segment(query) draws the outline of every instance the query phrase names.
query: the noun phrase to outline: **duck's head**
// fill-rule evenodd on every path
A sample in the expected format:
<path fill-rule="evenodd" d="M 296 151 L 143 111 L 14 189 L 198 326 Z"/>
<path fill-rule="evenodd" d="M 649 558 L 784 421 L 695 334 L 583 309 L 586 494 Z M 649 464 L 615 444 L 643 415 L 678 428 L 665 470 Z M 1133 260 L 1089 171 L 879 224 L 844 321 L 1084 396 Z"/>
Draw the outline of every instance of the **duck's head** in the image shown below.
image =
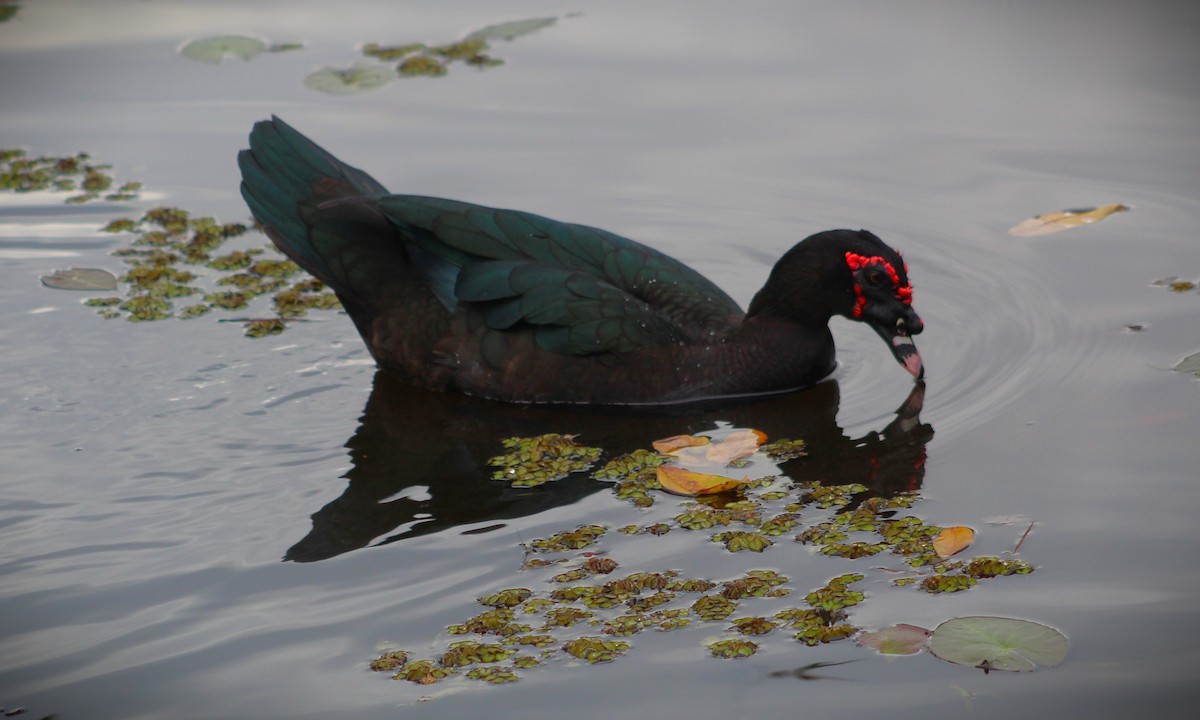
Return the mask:
<path fill-rule="evenodd" d="M 839 315 L 868 324 L 884 339 L 899 364 L 916 378 L 923 378 L 923 363 L 911 337 L 923 331 L 923 323 L 912 307 L 912 288 L 904 261 L 898 253 L 873 234 L 865 230 L 830 230 L 813 235 L 793 247 L 777 264 L 764 288 L 751 304 L 748 315 L 763 313 L 786 317 L 797 323 L 827 323 L 830 316 Z"/>

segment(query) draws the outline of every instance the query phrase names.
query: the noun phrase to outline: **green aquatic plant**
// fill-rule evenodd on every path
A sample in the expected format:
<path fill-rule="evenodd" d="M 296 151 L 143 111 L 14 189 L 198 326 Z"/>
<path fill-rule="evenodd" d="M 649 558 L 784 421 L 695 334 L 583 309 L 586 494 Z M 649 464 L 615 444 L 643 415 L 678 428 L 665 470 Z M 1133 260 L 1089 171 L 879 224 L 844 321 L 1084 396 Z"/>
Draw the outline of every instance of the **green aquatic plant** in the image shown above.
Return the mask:
<path fill-rule="evenodd" d="M 514 437 L 503 440 L 502 445 L 508 452 L 488 459 L 489 464 L 497 469 L 493 474 L 493 479 L 508 481 L 514 487 L 531 487 L 563 478 L 572 473 L 586 470 L 594 464 L 600 453 L 599 448 L 583 446 L 576 443 L 574 435 L 549 434 L 535 437 Z"/>
<path fill-rule="evenodd" d="M 732 659 L 749 657 L 756 653 L 759 647 L 757 643 L 742 639 L 728 639 L 713 642 L 708 644 L 707 647 L 713 656 L 724 659 Z"/>
<path fill-rule="evenodd" d="M 45 156 L 29 157 L 23 149 L 0 149 L 0 192 L 5 190 L 20 193 L 39 191 L 64 192 L 83 192 L 65 198 L 65 202 L 71 204 L 81 204 L 102 198 L 110 202 L 123 202 L 136 199 L 143 183 L 133 181 L 124 183 L 111 193 L 103 194 L 112 189 L 115 181 L 109 173 L 112 165 L 91 163 L 89 154 L 81 152 L 71 156 Z"/>

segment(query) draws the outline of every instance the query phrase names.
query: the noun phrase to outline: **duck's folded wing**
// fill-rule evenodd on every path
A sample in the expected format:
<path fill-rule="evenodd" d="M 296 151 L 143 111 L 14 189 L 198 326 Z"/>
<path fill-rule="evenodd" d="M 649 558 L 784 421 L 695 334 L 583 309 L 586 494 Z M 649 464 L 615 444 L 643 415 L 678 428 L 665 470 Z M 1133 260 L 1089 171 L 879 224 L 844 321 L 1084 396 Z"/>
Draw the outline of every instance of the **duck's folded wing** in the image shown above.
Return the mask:
<path fill-rule="evenodd" d="M 713 283 L 683 263 L 632 240 L 596 228 L 557 221 L 527 212 L 496 209 L 457 201 L 409 195 L 389 195 L 376 199 L 379 207 L 415 251 L 412 258 L 421 266 L 432 289 L 449 308 L 456 300 L 453 290 L 460 270 L 475 261 L 532 261 L 545 272 L 559 271 L 591 278 L 600 286 L 625 293 L 630 301 L 639 301 L 673 324 L 682 337 L 711 340 L 724 335 L 741 320 L 742 312 L 735 302 Z"/>
<path fill-rule="evenodd" d="M 474 260 L 466 263 L 459 272 L 454 291 L 457 301 L 472 310 L 481 312 L 489 328 L 500 330 L 533 327 L 538 346 L 557 352 L 578 355 L 627 352 L 686 340 L 685 335 L 668 319 L 644 302 L 596 277 L 564 267 L 548 265 L 532 260 Z"/>

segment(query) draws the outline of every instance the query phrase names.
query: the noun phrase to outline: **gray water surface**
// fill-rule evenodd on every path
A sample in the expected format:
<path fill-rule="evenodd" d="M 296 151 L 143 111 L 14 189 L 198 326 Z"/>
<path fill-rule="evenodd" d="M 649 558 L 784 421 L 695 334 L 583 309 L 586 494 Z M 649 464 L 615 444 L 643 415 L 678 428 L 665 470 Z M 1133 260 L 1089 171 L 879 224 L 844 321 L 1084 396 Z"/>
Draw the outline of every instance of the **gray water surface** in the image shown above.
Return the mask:
<path fill-rule="evenodd" d="M 137 203 L 65 206 L 57 196 L 0 195 L 0 706 L 64 718 L 522 717 L 929 717 L 931 712 L 982 717 L 1182 717 L 1196 678 L 1199 385 L 1169 367 L 1200 348 L 1200 296 L 1150 287 L 1158 277 L 1200 278 L 1200 42 L 1200 8 L 1189 3 L 826 3 L 542 2 L 78 2 L 39 0 L 0 27 L 0 145 L 48 155 L 87 151 L 147 188 Z M 77 294 L 40 287 L 39 277 L 63 266 L 122 268 L 109 253 L 125 243 L 97 228 L 161 203 L 245 222 L 235 161 L 252 123 L 275 113 L 395 191 L 451 197 L 604 227 L 680 257 L 747 304 L 780 254 L 805 235 L 832 227 L 868 227 L 905 253 L 927 331 L 917 339 L 929 373 L 918 430 L 871 471 L 867 449 L 914 388 L 869 328 L 835 320 L 840 366 L 832 384 L 787 399 L 654 418 L 505 406 L 411 391 L 378 374 L 347 317 L 329 313 L 268 340 L 243 339 L 236 323 L 101 321 Z M 425 689 L 366 670 L 384 640 L 429 657 L 446 645 L 445 627 L 480 612 L 475 599 L 509 586 L 544 586 L 540 576 L 520 572 L 523 542 L 592 521 L 619 527 L 645 518 L 598 482 L 572 477 L 541 493 L 517 493 L 487 480 L 486 458 L 506 435 L 572 431 L 614 453 L 721 422 L 805 437 L 814 453 L 793 471 L 922 490 L 921 518 L 980 529 L 979 553 L 1010 551 L 1027 524 L 991 525 L 987 519 L 1012 515 L 1037 521 L 1020 552 L 1038 571 L 938 598 L 874 584 L 852 621 L 870 629 L 901 621 L 930 627 L 964 614 L 1020 617 L 1058 627 L 1072 642 L 1065 664 L 1029 674 L 984 673 L 921 656 L 888 660 L 847 642 L 810 649 L 777 634 L 750 660 L 717 662 L 701 646 L 724 625 L 636 636 L 629 655 L 605 667 L 546 667 L 505 688 L 459 679 Z M 507 63 L 481 72 L 457 66 L 443 79 L 402 79 L 368 94 L 336 98 L 305 89 L 302 78 L 320 65 L 350 66 L 361 43 L 449 42 L 490 23 L 553 16 L 555 25 L 491 49 Z M 675 532 L 652 543 L 611 538 L 606 547 L 627 571 L 668 568 L 719 579 L 739 574 L 749 561 Z M 187 40 L 231 32 L 305 43 L 305 49 L 204 66 L 176 53 Z M 783 539 L 751 565 L 781 571 L 801 593 L 857 566 Z M 1011 238 L 1005 229 L 1034 214 L 1118 202 L 1134 207 L 1092 226 L 1038 239 Z M 821 681 L 771 678 L 771 671 L 845 660 Z"/>

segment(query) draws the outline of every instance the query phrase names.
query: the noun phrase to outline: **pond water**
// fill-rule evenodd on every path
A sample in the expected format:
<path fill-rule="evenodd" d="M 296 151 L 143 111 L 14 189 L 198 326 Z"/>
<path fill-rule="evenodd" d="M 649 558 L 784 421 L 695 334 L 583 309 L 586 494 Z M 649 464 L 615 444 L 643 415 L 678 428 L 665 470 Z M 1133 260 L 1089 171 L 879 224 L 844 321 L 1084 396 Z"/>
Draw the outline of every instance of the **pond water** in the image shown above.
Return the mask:
<path fill-rule="evenodd" d="M 1200 348 L 1200 296 L 1151 286 L 1160 277 L 1200 277 L 1200 84 L 1200 7 L 1183 3 L 966 3 L 403 2 L 37 1 L 0 26 L 0 145 L 55 156 L 84 151 L 146 187 L 136 202 L 63 205 L 61 194 L 0 194 L 0 707 L 65 718 L 684 717 L 928 717 L 936 711 L 987 717 L 1179 717 L 1190 704 L 1197 669 L 1200 385 L 1170 367 Z M 395 191 L 451 197 L 609 228 L 683 259 L 746 304 L 781 253 L 803 236 L 830 227 L 870 228 L 906 254 L 926 332 L 917 339 L 928 370 L 922 397 L 869 328 L 835 320 L 840 366 L 831 383 L 782 399 L 656 415 L 508 406 L 411 390 L 377 373 L 346 315 L 325 312 L 270 339 L 246 339 L 235 322 L 101 320 L 77 293 L 42 288 L 38 278 L 61 267 L 123 268 L 110 253 L 129 241 L 98 228 L 162 203 L 245 223 L 234 158 L 253 122 L 275 113 Z M 1032 520 L 1018 556 L 1038 568 L 1032 575 L 988 580 L 967 592 L 930 596 L 871 572 L 850 621 L 871 630 L 902 621 L 930 628 L 951 617 L 990 615 L 1031 619 L 1065 632 L 1072 646 L 1063 665 L 1030 673 L 986 673 L 921 655 L 888 659 L 848 641 L 809 648 L 777 629 L 748 660 L 715 660 L 702 646 L 728 627 L 720 622 L 626 638 L 634 647 L 615 663 L 577 668 L 558 660 L 502 687 L 458 678 L 423 687 L 367 670 L 385 641 L 430 658 L 455 639 L 445 629 L 482 611 L 475 599 L 512 586 L 550 591 L 549 571 L 522 571 L 523 543 L 592 522 L 615 528 L 671 517 L 676 497 L 641 511 L 583 474 L 526 492 L 491 481 L 487 461 L 506 436 L 568 431 L 613 456 L 664 436 L 730 426 L 807 440 L 810 454 L 783 466 L 790 477 L 922 493 L 912 512 L 930 523 L 970 525 L 981 532 L 969 555 L 1010 552 Z M 607 534 L 597 546 L 626 571 L 676 569 L 688 576 L 727 580 L 754 568 L 776 570 L 800 598 L 836 575 L 899 562 L 825 557 L 783 535 L 765 553 L 728 553 L 704 534 L 678 530 L 661 537 Z M 493 23 L 556 16 L 554 25 L 490 48 L 506 64 L 482 70 L 455 65 L 445 77 L 399 79 L 372 92 L 338 97 L 306 89 L 303 78 L 322 65 L 351 66 L 362 43 L 449 42 Z M 305 47 L 211 66 L 179 55 L 187 40 L 238 33 Z M 1039 238 L 1013 238 L 1005 229 L 1034 214 L 1120 202 L 1134 208 L 1093 225 Z M 842 660 L 810 681 L 771 673 Z M 743 614 L 771 614 L 780 604 L 746 602 Z"/>

